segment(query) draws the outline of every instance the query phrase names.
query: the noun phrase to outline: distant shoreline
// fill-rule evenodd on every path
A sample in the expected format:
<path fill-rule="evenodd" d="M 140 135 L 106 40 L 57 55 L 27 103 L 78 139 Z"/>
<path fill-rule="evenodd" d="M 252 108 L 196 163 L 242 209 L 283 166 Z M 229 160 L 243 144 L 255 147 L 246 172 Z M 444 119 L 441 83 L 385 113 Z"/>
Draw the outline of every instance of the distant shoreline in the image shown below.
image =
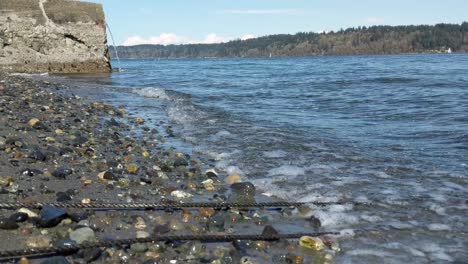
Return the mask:
<path fill-rule="evenodd" d="M 402 53 L 380 54 L 337 54 L 315 55 L 293 56 L 283 56 L 271 57 L 271 59 L 288 58 L 298 58 L 319 57 L 338 57 L 361 56 L 392 56 L 415 55 L 459 55 L 468 54 L 468 52 L 455 52 L 451 53 L 443 52 L 421 52 L 417 53 Z M 199 60 L 208 59 L 265 59 L 269 59 L 269 57 L 147 57 L 145 58 L 119 58 L 122 60 L 173 60 L 196 59 L 201 59 Z M 111 57 L 114 61 L 115 57 Z"/>
<path fill-rule="evenodd" d="M 224 43 L 212 44 L 155 45 L 115 46 L 120 58 L 131 58 L 135 59 L 150 58 L 244 58 L 294 57 L 334 55 L 379 55 L 402 54 L 449 53 L 468 53 L 468 21 L 460 24 L 451 24 L 395 26 L 381 26 L 363 27 L 343 29 L 339 31 L 325 33 L 301 32 L 294 35 L 286 34 L 266 36 L 247 40 L 236 40 Z M 110 46 L 110 57 L 116 57 L 114 46 Z"/>

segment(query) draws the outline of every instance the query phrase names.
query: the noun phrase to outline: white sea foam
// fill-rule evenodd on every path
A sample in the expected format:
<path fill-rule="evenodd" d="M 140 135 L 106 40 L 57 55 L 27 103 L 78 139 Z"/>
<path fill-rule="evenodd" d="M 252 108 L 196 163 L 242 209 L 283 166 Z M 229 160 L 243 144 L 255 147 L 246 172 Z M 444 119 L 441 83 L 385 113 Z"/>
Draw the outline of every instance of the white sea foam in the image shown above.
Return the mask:
<path fill-rule="evenodd" d="M 282 150 L 275 150 L 271 151 L 267 151 L 263 153 L 265 157 L 270 158 L 282 158 L 287 156 L 287 152 L 286 152 Z"/>
<path fill-rule="evenodd" d="M 428 225 L 428 229 L 432 231 L 446 231 L 451 230 L 451 227 L 450 226 L 445 224 L 441 224 L 433 223 Z"/>
<path fill-rule="evenodd" d="M 145 87 L 147 88 L 138 89 L 134 89 L 133 92 L 141 96 L 147 97 L 150 98 L 155 98 L 163 100 L 168 100 L 170 99 L 168 95 L 166 93 L 164 89 L 156 87 Z"/>
<path fill-rule="evenodd" d="M 297 166 L 288 165 L 284 165 L 282 166 L 277 168 L 271 169 L 268 173 L 269 176 L 287 176 L 294 177 L 305 174 L 305 169 Z"/>
<path fill-rule="evenodd" d="M 228 137 L 233 135 L 228 131 L 224 130 L 222 130 L 220 131 L 219 132 L 215 134 L 215 136 L 220 137 Z"/>
<path fill-rule="evenodd" d="M 363 256 L 368 255 L 372 256 L 385 257 L 390 256 L 392 255 L 388 252 L 382 251 L 382 250 L 364 249 L 354 249 L 356 250 L 351 250 L 346 252 L 347 255 L 356 256 Z"/>
<path fill-rule="evenodd" d="M 228 175 L 235 174 L 243 175 L 244 174 L 242 170 L 239 167 L 235 166 L 228 166 L 226 169 L 226 171 Z"/>

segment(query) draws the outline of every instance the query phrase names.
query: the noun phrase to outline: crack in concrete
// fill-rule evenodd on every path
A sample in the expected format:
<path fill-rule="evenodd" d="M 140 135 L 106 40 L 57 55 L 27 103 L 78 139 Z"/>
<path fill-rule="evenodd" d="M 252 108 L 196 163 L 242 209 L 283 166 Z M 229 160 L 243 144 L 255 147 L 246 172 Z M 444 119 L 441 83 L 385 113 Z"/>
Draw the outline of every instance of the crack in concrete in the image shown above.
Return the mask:
<path fill-rule="evenodd" d="M 40 8 L 47 25 L 51 24 L 51 20 L 48 17 L 45 10 L 44 5 L 48 0 L 39 0 L 39 6 Z"/>

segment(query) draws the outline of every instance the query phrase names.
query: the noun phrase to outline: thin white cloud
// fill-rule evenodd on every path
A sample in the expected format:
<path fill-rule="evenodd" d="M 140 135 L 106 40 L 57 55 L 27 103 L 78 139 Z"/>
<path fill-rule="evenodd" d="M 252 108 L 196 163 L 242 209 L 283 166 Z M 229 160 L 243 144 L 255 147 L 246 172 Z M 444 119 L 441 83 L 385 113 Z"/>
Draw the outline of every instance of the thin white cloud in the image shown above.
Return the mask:
<path fill-rule="evenodd" d="M 249 15 L 258 15 L 279 14 L 296 14 L 300 12 L 302 10 L 296 9 L 247 9 L 245 10 L 241 9 L 237 10 L 235 9 L 231 9 L 229 10 L 221 10 L 217 12 L 219 13 L 228 14 Z"/>
<path fill-rule="evenodd" d="M 137 45 L 144 44 L 157 44 L 164 45 L 177 44 L 190 43 L 191 41 L 188 37 L 179 36 L 173 33 L 162 33 L 158 36 L 153 36 L 148 38 L 144 38 L 140 36 L 133 36 L 128 38 L 123 44 L 125 46 Z"/>
<path fill-rule="evenodd" d="M 211 33 L 207 35 L 204 40 L 203 43 L 207 44 L 220 43 L 226 42 L 230 40 L 229 39 L 219 36 L 218 35 L 214 33 Z"/>
<path fill-rule="evenodd" d="M 153 36 L 146 38 L 139 36 L 132 36 L 126 39 L 122 45 L 125 46 L 129 46 L 147 44 L 159 45 L 184 44 L 189 44 L 200 43 L 205 44 L 222 43 L 237 39 L 245 40 L 255 38 L 255 35 L 251 34 L 246 34 L 239 38 L 235 38 L 227 37 L 220 36 L 215 33 L 211 33 L 205 36 L 204 40 L 199 40 L 193 39 L 189 37 L 178 35 L 174 33 L 162 33 L 158 36 Z"/>

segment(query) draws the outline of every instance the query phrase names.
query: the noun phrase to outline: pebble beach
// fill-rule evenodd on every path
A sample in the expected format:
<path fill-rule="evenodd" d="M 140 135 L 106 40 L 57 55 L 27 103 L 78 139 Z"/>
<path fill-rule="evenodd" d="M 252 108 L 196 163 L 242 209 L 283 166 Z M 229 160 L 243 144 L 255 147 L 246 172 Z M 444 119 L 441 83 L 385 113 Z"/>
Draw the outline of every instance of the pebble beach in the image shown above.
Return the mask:
<path fill-rule="evenodd" d="M 216 171 L 210 159 L 202 156 L 196 157 L 160 145 L 170 139 L 164 136 L 171 133 L 171 127 L 162 123 L 157 127 L 148 127 L 143 117 L 128 117 L 126 107 L 115 107 L 74 95 L 62 86 L 46 81 L 33 80 L 29 78 L 0 74 L 0 203 L 80 203 L 84 204 L 101 203 L 147 203 L 165 201 L 236 202 L 260 202 L 277 201 L 272 197 L 261 195 L 261 188 L 243 180 L 243 176 L 235 173 L 229 175 Z M 229 208 L 222 210 L 207 208 L 152 210 L 120 210 L 64 209 L 45 205 L 41 210 L 22 208 L 15 210 L 0 209 L 0 250 L 57 246 L 126 238 L 140 238 L 166 234 L 260 234 L 265 230 L 281 233 L 322 231 L 319 220 L 313 217 L 309 207 L 274 209 L 241 209 Z M 55 256 L 47 258 L 21 259 L 20 263 L 245 263 L 331 263 L 340 250 L 336 237 L 326 236 L 318 238 L 308 237 L 270 242 L 260 241 L 239 241 L 224 243 L 209 243 L 177 241 L 139 244 L 123 247 L 86 249 L 67 256 Z"/>

